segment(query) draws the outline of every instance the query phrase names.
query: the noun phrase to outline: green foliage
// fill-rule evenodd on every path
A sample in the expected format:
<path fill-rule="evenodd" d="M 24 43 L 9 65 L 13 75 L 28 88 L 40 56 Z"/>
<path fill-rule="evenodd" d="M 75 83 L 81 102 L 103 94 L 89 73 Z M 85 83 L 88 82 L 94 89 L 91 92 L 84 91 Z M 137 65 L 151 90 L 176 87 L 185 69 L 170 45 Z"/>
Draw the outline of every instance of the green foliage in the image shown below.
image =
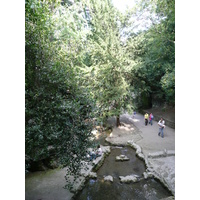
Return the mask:
<path fill-rule="evenodd" d="M 75 173 L 80 166 L 80 162 L 85 158 L 87 150 L 92 144 L 92 137 L 91 133 L 92 127 L 91 120 L 93 116 L 93 101 L 88 94 L 87 88 L 79 87 L 79 83 L 81 79 L 78 66 L 82 66 L 82 51 L 83 47 L 81 41 L 84 37 L 84 33 L 80 36 L 82 29 L 81 24 L 75 15 L 71 11 L 76 9 L 73 7 L 69 8 L 61 7 L 59 2 L 49 3 L 45 1 L 26 1 L 26 40 L 25 47 L 26 53 L 25 62 L 26 66 L 25 70 L 26 74 L 25 106 L 26 117 L 25 130 L 26 154 L 32 162 L 36 162 L 40 160 L 44 160 L 50 157 L 53 148 L 54 158 L 58 158 L 61 164 L 69 167 L 71 171 Z"/>
<path fill-rule="evenodd" d="M 127 43 L 130 57 L 136 61 L 132 71 L 132 84 L 134 88 L 134 92 L 137 97 L 136 99 L 139 107 L 143 106 L 142 100 L 144 95 L 152 99 L 157 101 L 174 105 L 175 101 L 175 36 L 175 18 L 174 1 L 152 1 L 150 2 L 145 0 L 141 1 L 140 8 L 140 12 L 145 11 L 144 13 L 149 13 L 152 17 L 151 22 L 151 26 L 147 29 L 135 35 L 130 36 Z M 146 103 L 148 104 L 152 102 Z"/>
<path fill-rule="evenodd" d="M 125 111 L 133 111 L 135 105 L 141 107 L 150 106 L 153 98 L 161 102 L 165 102 L 175 105 L 175 61 L 174 36 L 175 20 L 174 1 L 161 0 L 142 1 L 134 8 L 123 14 L 113 7 L 111 0 L 55 1 L 30 0 L 25 2 L 25 83 L 26 141 L 26 155 L 34 162 L 47 159 L 52 156 L 52 149 L 54 158 L 58 158 L 63 165 L 68 166 L 72 173 L 77 173 L 89 147 L 93 145 L 91 132 L 92 128 L 91 120 L 98 113 L 100 122 L 111 116 L 118 116 Z M 149 12 L 151 23 L 148 27 L 136 31 L 138 24 L 147 12 Z M 132 101 L 135 95 L 135 102 Z"/>
<path fill-rule="evenodd" d="M 90 26 L 92 34 L 88 38 L 88 48 L 89 50 L 88 55 L 90 55 L 90 63 L 88 66 L 88 71 L 91 75 L 87 77 L 91 80 L 89 85 L 92 90 L 93 95 L 97 102 L 100 114 L 100 118 L 104 119 L 110 116 L 117 116 L 121 114 L 124 110 L 132 110 L 130 105 L 131 101 L 131 94 L 129 84 L 130 81 L 128 77 L 131 69 L 128 64 L 127 57 L 125 53 L 126 48 L 123 43 L 120 35 L 121 25 L 122 23 L 120 18 L 121 14 L 112 6 L 111 1 L 88 1 L 86 5 L 88 9 L 89 18 Z"/>

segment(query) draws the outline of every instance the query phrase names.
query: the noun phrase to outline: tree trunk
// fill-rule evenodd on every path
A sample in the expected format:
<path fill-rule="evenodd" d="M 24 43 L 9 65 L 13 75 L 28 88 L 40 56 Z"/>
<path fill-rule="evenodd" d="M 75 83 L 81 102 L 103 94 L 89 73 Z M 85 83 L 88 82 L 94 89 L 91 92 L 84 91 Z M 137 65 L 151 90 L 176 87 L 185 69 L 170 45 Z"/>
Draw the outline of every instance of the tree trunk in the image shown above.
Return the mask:
<path fill-rule="evenodd" d="M 116 126 L 119 127 L 120 125 L 120 116 L 118 114 L 116 122 Z"/>

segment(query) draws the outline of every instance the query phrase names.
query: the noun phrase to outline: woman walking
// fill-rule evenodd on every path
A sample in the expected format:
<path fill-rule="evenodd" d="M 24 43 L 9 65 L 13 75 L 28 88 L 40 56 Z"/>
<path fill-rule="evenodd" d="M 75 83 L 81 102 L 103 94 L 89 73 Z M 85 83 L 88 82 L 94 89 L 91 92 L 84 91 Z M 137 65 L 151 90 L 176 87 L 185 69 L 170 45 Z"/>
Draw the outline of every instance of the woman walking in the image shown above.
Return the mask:
<path fill-rule="evenodd" d="M 165 125 L 165 121 L 161 118 L 158 123 L 159 128 L 159 132 L 158 135 L 159 137 L 161 133 L 161 137 L 164 138 L 164 134 L 163 130 L 165 127 L 164 123 Z"/>

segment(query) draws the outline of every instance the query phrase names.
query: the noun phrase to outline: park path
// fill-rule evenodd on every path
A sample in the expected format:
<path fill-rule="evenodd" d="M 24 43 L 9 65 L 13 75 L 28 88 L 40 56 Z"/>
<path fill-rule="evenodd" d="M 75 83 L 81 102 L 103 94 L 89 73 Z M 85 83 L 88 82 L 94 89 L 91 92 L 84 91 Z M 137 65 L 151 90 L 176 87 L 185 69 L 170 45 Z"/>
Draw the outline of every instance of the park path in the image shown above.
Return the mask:
<path fill-rule="evenodd" d="M 144 116 L 138 113 L 133 118 L 133 115 L 126 114 L 120 115 L 120 119 L 122 126 L 118 128 L 115 125 L 115 118 L 109 119 L 108 123 L 112 125 L 113 126 L 112 137 L 112 143 L 116 143 L 115 144 L 119 143 L 124 144 L 129 140 L 133 139 L 135 143 L 136 143 L 142 147 L 144 155 L 148 155 L 148 153 L 152 153 L 158 151 L 165 150 L 175 150 L 175 129 L 173 129 L 167 126 L 164 130 L 164 139 L 159 136 L 158 137 L 159 128 L 157 124 L 158 123 L 157 121 L 153 121 L 153 125 L 147 124 L 149 125 L 145 126 L 144 121 Z"/>
<path fill-rule="evenodd" d="M 157 124 L 158 123 L 157 121 L 153 121 L 153 125 L 152 126 L 149 124 L 146 126 L 145 127 L 144 120 L 144 116 L 140 114 L 136 114 L 134 117 L 130 115 L 126 114 L 124 116 L 128 118 L 140 131 L 140 136 L 141 134 L 142 139 L 138 141 L 135 142 L 142 147 L 143 151 L 143 152 L 146 156 L 148 153 L 152 153 L 152 152 L 164 150 L 164 149 L 169 150 L 175 150 L 175 129 L 173 129 L 167 126 L 166 127 L 164 130 L 164 138 L 158 136 L 159 128 Z"/>

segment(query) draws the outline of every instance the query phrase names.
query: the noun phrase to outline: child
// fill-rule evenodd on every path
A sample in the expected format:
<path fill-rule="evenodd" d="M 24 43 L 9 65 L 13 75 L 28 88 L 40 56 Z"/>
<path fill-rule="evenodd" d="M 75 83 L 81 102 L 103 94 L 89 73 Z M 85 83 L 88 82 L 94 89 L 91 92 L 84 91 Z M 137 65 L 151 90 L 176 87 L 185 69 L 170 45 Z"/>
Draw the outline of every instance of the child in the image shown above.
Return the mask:
<path fill-rule="evenodd" d="M 145 122 L 145 126 L 147 126 L 148 122 L 148 121 L 149 116 L 147 112 L 144 116 Z"/>
<path fill-rule="evenodd" d="M 152 121 L 154 117 L 152 113 L 151 113 L 149 117 L 149 124 L 151 124 L 152 126 Z"/>

